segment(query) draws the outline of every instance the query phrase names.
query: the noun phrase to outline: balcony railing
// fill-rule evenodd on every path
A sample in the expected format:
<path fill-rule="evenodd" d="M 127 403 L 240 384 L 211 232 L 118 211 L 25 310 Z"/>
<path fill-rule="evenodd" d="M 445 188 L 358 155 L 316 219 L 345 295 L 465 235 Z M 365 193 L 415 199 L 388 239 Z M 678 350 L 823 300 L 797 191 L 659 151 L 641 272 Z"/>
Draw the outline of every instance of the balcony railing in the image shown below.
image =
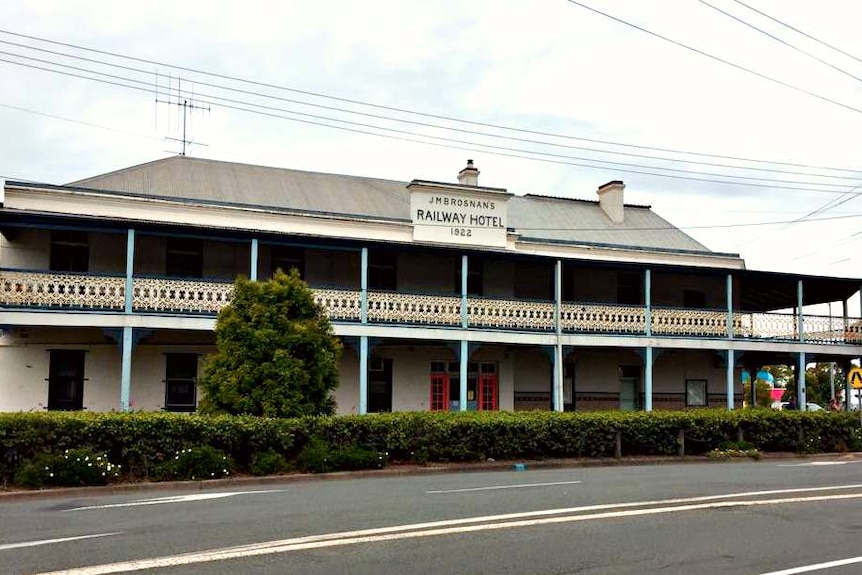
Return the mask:
<path fill-rule="evenodd" d="M 26 307 L 101 310 L 123 310 L 125 299 L 125 277 L 120 277 L 77 273 L 21 271 L 10 271 L 0 270 L 0 305 Z"/>
<path fill-rule="evenodd" d="M 0 306 L 23 308 L 99 310 L 122 311 L 125 305 L 125 278 L 120 276 L 13 270 L 0 270 Z M 225 282 L 174 278 L 134 277 L 132 307 L 135 312 L 151 312 L 214 315 L 231 301 L 233 285 Z M 424 295 L 391 292 L 369 291 L 367 317 L 369 323 L 458 327 L 462 325 L 461 298 L 456 296 Z M 554 302 L 470 297 L 467 301 L 467 326 L 475 328 L 553 332 L 555 325 L 555 307 Z M 646 335 L 646 307 L 609 304 L 567 302 L 561 305 L 560 323 L 563 333 L 586 333 L 628 335 Z M 727 338 L 727 311 L 653 307 L 650 314 L 650 334 L 660 336 Z M 794 314 L 733 312 L 733 338 L 781 341 L 799 341 L 797 318 Z M 862 319 L 809 315 L 803 317 L 803 340 L 810 343 L 862 345 Z M 359 290 L 313 289 L 314 299 L 333 321 L 359 322 L 361 318 L 361 295 Z"/>

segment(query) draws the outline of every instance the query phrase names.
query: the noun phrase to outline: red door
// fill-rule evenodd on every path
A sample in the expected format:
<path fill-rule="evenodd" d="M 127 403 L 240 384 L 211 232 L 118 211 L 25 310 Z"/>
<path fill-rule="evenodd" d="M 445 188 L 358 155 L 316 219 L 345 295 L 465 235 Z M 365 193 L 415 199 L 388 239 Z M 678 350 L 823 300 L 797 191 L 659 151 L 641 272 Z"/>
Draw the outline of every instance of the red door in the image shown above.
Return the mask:
<path fill-rule="evenodd" d="M 448 411 L 449 407 L 449 399 L 450 379 L 448 374 L 432 374 L 430 388 L 430 401 L 429 405 L 431 411 Z"/>
<path fill-rule="evenodd" d="M 496 373 L 483 373 L 479 375 L 478 390 L 478 409 L 484 411 L 494 411 L 498 410 L 498 379 Z"/>

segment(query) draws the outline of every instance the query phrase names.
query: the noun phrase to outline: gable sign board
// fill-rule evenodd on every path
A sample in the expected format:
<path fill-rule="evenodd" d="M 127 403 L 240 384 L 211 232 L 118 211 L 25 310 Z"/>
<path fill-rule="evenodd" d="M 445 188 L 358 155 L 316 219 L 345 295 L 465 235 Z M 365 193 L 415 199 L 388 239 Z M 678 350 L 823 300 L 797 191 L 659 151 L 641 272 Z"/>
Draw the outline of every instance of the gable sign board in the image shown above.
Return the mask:
<path fill-rule="evenodd" d="M 507 201 L 510 195 L 504 191 L 466 190 L 465 186 L 451 187 L 439 186 L 432 187 L 411 185 L 410 205 L 413 228 L 413 240 L 420 241 L 466 245 L 505 247 L 507 236 Z"/>

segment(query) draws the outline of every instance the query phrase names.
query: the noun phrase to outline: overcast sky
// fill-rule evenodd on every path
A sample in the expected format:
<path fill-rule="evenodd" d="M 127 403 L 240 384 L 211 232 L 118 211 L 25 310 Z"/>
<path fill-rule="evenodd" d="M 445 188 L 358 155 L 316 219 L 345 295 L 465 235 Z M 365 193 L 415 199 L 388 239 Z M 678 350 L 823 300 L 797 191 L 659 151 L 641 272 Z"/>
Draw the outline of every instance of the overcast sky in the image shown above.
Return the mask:
<path fill-rule="evenodd" d="M 731 0 L 708 0 L 711 4 L 833 65 L 838 71 L 750 28 L 696 0 L 582 0 L 587 5 L 717 57 L 836 102 L 827 102 L 690 51 L 563 0 L 292 1 L 258 2 L 6 0 L 0 6 L 0 61 L 0 70 L 0 177 L 63 183 L 168 156 L 179 148 L 165 137 L 181 137 L 177 106 L 156 105 L 156 85 L 161 99 L 176 98 L 177 80 L 208 110 L 191 114 L 189 136 L 205 146 L 192 146 L 190 155 L 229 161 L 402 180 L 421 179 L 452 181 L 470 157 L 481 171 L 480 184 L 507 188 L 512 192 L 594 199 L 597 186 L 612 179 L 624 179 L 628 203 L 646 204 L 715 251 L 741 253 L 750 268 L 862 278 L 862 202 L 853 190 L 862 180 L 862 46 L 862 4 L 857 1 L 745 0 L 746 4 L 850 54 L 841 55 Z M 274 86 L 417 112 L 538 132 L 516 132 L 377 108 L 280 89 Z M 100 79 L 137 87 L 133 89 L 33 69 L 37 66 L 88 76 L 94 73 L 58 67 L 58 63 L 116 76 Z M 149 60 L 134 61 L 16 36 L 11 32 Z M 816 167 L 758 163 L 656 151 L 653 147 Z M 842 199 L 846 201 L 793 224 L 717 227 L 751 223 L 792 222 Z M 255 85 L 178 69 L 174 65 L 270 85 Z M 273 115 L 340 126 L 351 131 L 278 118 Z M 445 127 L 449 130 L 395 121 L 391 118 Z M 746 185 L 714 183 L 729 177 Z M 85 61 L 33 48 L 90 58 Z M 239 107 L 272 114 L 268 116 L 232 109 Z M 590 139 L 629 145 L 597 144 Z"/>

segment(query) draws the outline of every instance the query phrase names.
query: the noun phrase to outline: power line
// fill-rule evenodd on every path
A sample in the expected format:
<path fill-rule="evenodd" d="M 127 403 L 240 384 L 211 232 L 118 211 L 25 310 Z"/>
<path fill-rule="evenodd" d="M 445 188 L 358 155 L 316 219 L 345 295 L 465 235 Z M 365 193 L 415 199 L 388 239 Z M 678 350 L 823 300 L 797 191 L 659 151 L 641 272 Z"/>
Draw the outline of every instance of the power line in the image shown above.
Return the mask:
<path fill-rule="evenodd" d="M 739 0 L 732 0 L 750 10 L 755 12 L 767 18 L 816 42 L 841 54 L 855 60 L 860 63 L 862 63 L 862 59 L 815 37 L 762 11 L 747 4 Z"/>
<path fill-rule="evenodd" d="M 478 148 L 483 151 L 494 150 L 512 153 L 491 152 L 500 155 L 536 161 L 540 159 L 531 156 L 539 156 L 569 160 L 578 160 L 578 162 L 558 161 L 553 163 L 596 169 L 608 169 L 608 167 L 582 163 L 591 162 L 613 166 L 614 171 L 651 176 L 719 184 L 823 193 L 841 193 L 841 191 L 807 187 L 778 185 L 783 183 L 840 188 L 850 188 L 850 185 L 761 178 L 670 168 L 571 156 L 462 140 L 412 132 L 335 118 L 321 116 L 206 94 L 197 94 L 199 101 L 229 109 L 259 114 L 314 125 L 379 136 L 386 135 L 355 128 L 347 128 L 321 122 L 262 112 L 266 110 L 354 126 L 373 129 L 415 137 L 419 137 L 473 147 L 467 148 L 437 144 L 441 147 L 474 151 Z M 152 93 L 149 83 L 136 79 L 21 55 L 0 51 L 0 54 L 9 54 L 20 58 L 106 77 L 112 80 L 105 80 L 0 58 L 0 62 L 8 63 L 25 67 Z M 706 178 L 639 170 L 629 168 L 640 168 L 710 176 L 714 178 Z M 766 184 L 721 180 L 714 177 L 741 179 L 756 182 L 774 182 Z M 386 136 L 428 145 L 428 141 L 390 136 Z M 251 109 L 243 106 L 251 106 L 259 109 Z M 212 102 L 200 98 L 211 98 Z M 121 83 L 129 82 L 138 86 Z"/>
<path fill-rule="evenodd" d="M 781 220 L 777 221 L 708 225 L 677 226 L 671 225 L 667 227 L 652 226 L 654 227 L 627 227 L 624 231 L 664 231 L 683 230 L 706 229 L 716 229 L 750 227 L 781 225 L 789 223 L 796 223 L 796 220 Z M 533 227 L 517 227 L 516 230 L 541 231 L 546 231 L 613 232 L 613 229 L 605 228 L 576 228 L 571 227 L 561 228 Z M 815 222 L 849 219 L 862 217 L 862 213 L 857 213 L 806 220 L 806 223 L 817 223 Z"/>
<path fill-rule="evenodd" d="M 702 4 L 746 26 L 808 57 L 833 69 L 862 83 L 862 78 L 861 78 L 815 55 L 792 44 L 779 37 L 772 34 L 722 9 L 709 3 L 705 0 L 697 0 Z"/>
<path fill-rule="evenodd" d="M 807 172 L 730 164 L 617 151 L 510 136 L 429 123 L 358 111 L 272 95 L 260 92 L 240 89 L 213 83 L 194 80 L 195 84 L 232 92 L 349 114 L 418 126 L 519 142 L 560 148 L 580 150 L 603 154 L 626 156 L 663 161 L 702 165 L 735 169 L 797 175 L 804 175 L 835 179 L 854 179 L 854 177 L 830 174 L 814 174 Z M 9 41 L 0 40 L 0 44 L 4 44 L 26 49 L 111 67 L 146 75 L 160 77 L 157 72 L 80 56 Z M 55 62 L 23 55 L 12 52 L 0 51 L 0 53 L 59 66 L 68 66 Z M 82 68 L 73 67 L 74 69 L 83 70 Z M 98 72 L 87 70 L 93 74 Z"/>
<path fill-rule="evenodd" d="M 89 127 L 101 129 L 151 140 L 163 141 L 162 138 L 155 137 L 101 125 L 43 112 L 27 108 L 6 104 L 0 103 L 0 107 L 9 109 L 21 112 L 40 116 L 72 123 Z"/>
<path fill-rule="evenodd" d="M 635 24 L 601 11 L 575 0 L 567 0 L 568 2 L 600 15 L 669 43 L 739 70 L 784 87 L 834 105 L 854 112 L 862 114 L 862 109 L 849 105 L 772 77 L 741 65 L 711 54 L 699 49 L 662 35 Z"/>
<path fill-rule="evenodd" d="M 0 34 L 8 35 L 65 47 L 148 64 L 166 67 L 177 70 L 289 92 L 384 110 L 483 127 L 556 138 L 581 141 L 606 145 L 687 155 L 745 162 L 779 165 L 802 168 L 861 173 L 860 170 L 828 166 L 822 166 L 799 163 L 765 160 L 676 149 L 617 142 L 538 130 L 533 130 L 460 118 L 438 114 L 434 114 L 368 102 L 263 82 L 256 81 L 194 68 L 156 61 L 49 39 L 0 29 Z"/>

